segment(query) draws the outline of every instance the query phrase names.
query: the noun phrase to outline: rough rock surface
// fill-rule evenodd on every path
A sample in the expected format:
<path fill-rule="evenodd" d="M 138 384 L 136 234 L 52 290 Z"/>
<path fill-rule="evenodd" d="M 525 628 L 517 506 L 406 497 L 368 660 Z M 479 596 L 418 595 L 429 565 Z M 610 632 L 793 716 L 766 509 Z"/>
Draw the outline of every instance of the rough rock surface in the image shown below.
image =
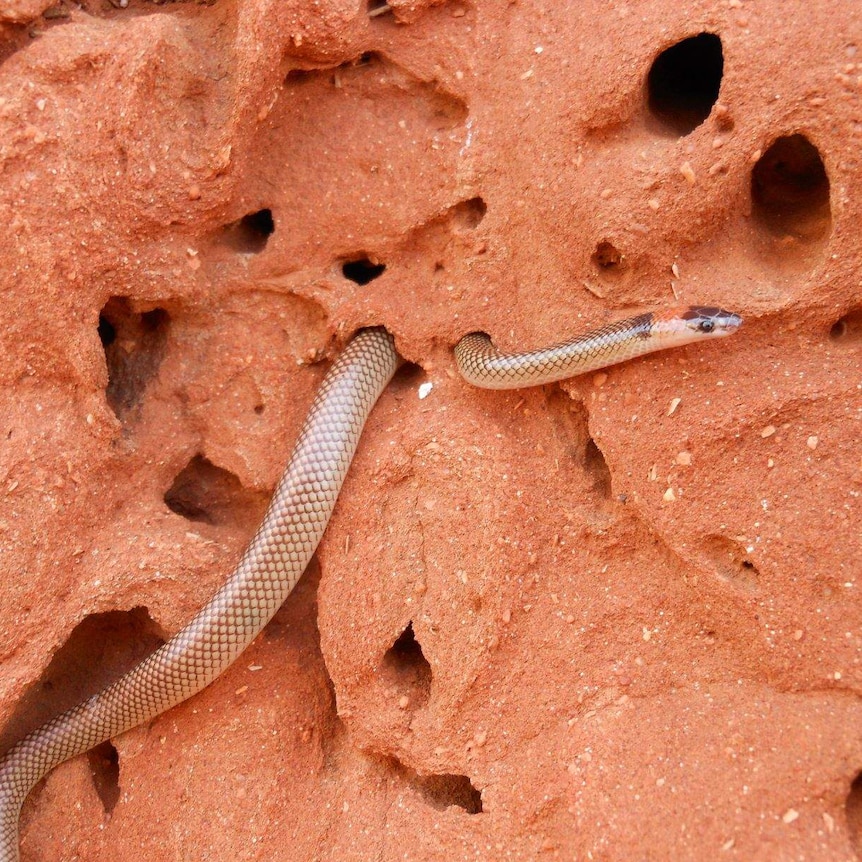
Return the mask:
<path fill-rule="evenodd" d="M 56 770 L 28 800 L 21 821 L 25 862 L 60 860 L 854 859 L 862 855 L 862 262 L 862 9 L 856 1 L 412 2 L 224 0 L 211 4 L 60 0 L 57 6 L 14 0 L 0 14 L 0 357 L 0 748 L 117 674 L 182 626 L 228 574 L 258 522 L 325 365 L 358 326 L 385 325 L 410 363 L 380 399 L 313 569 L 241 661 L 200 697 Z M 450 348 L 465 331 L 484 329 L 503 347 L 538 345 L 643 309 L 714 302 L 744 314 L 745 328 L 731 340 L 654 356 L 570 383 L 508 394 L 475 392 L 456 377 Z"/>

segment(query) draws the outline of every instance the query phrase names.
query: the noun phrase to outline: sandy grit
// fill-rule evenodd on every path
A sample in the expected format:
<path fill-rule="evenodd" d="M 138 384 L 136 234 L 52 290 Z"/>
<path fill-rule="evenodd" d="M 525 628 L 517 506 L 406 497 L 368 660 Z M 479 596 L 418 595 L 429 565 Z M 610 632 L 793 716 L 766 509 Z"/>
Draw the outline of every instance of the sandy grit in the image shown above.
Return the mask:
<path fill-rule="evenodd" d="M 23 811 L 23 860 L 204 860 L 857 859 L 862 853 L 862 262 L 862 8 L 852 0 L 687 2 L 391 2 L 224 0 L 216 3 L 4 0 L 0 15 L 0 748 L 129 666 L 185 623 L 229 573 L 261 515 L 314 390 L 331 358 L 358 326 L 386 325 L 409 362 L 377 407 L 319 555 L 298 589 L 240 662 L 199 698 L 57 770 L 35 792 Z M 465 331 L 484 329 L 503 347 L 538 345 L 633 312 L 689 303 L 716 303 L 744 314 L 746 325 L 733 340 L 647 358 L 569 383 L 510 394 L 473 392 L 455 376 L 450 348 Z"/>

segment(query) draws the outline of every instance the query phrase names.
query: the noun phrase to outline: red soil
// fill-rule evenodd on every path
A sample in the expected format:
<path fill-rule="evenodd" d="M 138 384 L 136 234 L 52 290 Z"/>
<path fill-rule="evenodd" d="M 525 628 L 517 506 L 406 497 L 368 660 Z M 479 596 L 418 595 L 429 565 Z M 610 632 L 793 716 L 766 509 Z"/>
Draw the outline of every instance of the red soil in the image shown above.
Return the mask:
<path fill-rule="evenodd" d="M 0 14 L 0 281 L 3 321 L 0 349 L 0 748 L 96 686 L 182 626 L 229 573 L 261 514 L 325 365 L 358 326 L 385 325 L 414 369 L 401 372 L 376 409 L 313 569 L 242 660 L 201 696 L 51 774 L 23 811 L 23 860 L 160 860 L 855 859 L 862 855 L 862 424 L 862 160 L 862 9 L 857 2 L 496 2 L 402 3 L 369 18 L 366 2 L 229 0 L 215 4 L 85 1 L 15 2 Z M 482 328 L 502 347 L 539 345 L 644 309 L 719 303 L 747 320 L 734 339 L 646 358 L 572 383 L 513 393 L 478 393 L 455 376 L 451 348 L 464 332 Z M 709 39 L 697 41 L 694 61 L 722 79 L 717 101 L 696 86 L 692 110 L 673 99 L 694 74 L 676 68 L 646 84 L 660 52 L 700 32 L 719 36 L 723 71 Z"/>

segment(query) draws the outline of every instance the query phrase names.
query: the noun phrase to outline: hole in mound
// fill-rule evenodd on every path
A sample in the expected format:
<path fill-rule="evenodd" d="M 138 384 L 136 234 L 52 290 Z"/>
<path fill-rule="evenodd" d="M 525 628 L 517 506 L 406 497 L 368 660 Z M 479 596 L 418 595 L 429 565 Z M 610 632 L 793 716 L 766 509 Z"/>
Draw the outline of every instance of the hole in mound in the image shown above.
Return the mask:
<path fill-rule="evenodd" d="M 476 229 L 485 217 L 487 210 L 487 205 L 483 199 L 479 196 L 461 202 L 454 207 L 453 215 L 456 229 L 464 231 L 468 231 Z"/>
<path fill-rule="evenodd" d="M 862 859 L 862 772 L 856 776 L 852 783 L 846 800 L 845 807 L 850 842 L 857 856 Z"/>
<path fill-rule="evenodd" d="M 64 711 L 78 704 L 115 681 L 162 645 L 166 639 L 165 633 L 150 617 L 146 608 L 138 607 L 128 611 L 112 611 L 89 615 L 75 627 L 63 645 L 57 650 L 40 678 L 22 696 L 0 739 L 0 751 L 5 751 L 10 744 Z"/>
<path fill-rule="evenodd" d="M 850 311 L 835 322 L 830 330 L 830 338 L 835 341 L 841 342 L 854 343 L 862 340 L 862 308 Z"/>
<path fill-rule="evenodd" d="M 427 381 L 428 374 L 420 365 L 407 361 L 403 361 L 396 371 L 390 384 L 390 388 L 402 390 L 415 391 L 420 384 Z"/>
<path fill-rule="evenodd" d="M 455 774 L 438 774 L 423 776 L 417 775 L 414 784 L 428 804 L 433 808 L 441 811 L 454 806 L 459 807 L 470 814 L 482 813 L 482 794 L 475 787 L 467 776 Z"/>
<path fill-rule="evenodd" d="M 680 136 L 688 135 L 707 118 L 717 100 L 723 75 L 723 56 L 721 40 L 716 34 L 702 33 L 696 36 L 687 38 L 664 50 L 654 61 L 647 78 L 648 107 L 651 114 L 663 128 Z"/>
<path fill-rule="evenodd" d="M 809 242 L 825 239 L 831 227 L 830 188 L 824 164 L 816 147 L 801 133 L 778 138 L 764 153 L 753 168 L 751 177 L 752 213 L 755 222 L 767 231 L 787 241 L 799 240 Z"/>
<path fill-rule="evenodd" d="M 431 668 L 414 633 L 411 621 L 384 656 L 382 665 L 384 674 L 390 682 L 409 698 L 410 708 L 416 708 L 425 704 L 429 698 L 432 679 Z"/>
<path fill-rule="evenodd" d="M 94 786 L 102 802 L 105 812 L 109 814 L 113 811 L 120 797 L 119 774 L 119 755 L 117 750 L 109 740 L 92 749 L 87 753 L 87 757 Z"/>
<path fill-rule="evenodd" d="M 285 85 L 288 86 L 294 84 L 301 84 L 314 81 L 318 73 L 318 70 L 312 69 L 292 69 L 285 75 Z"/>
<path fill-rule="evenodd" d="M 601 241 L 597 245 L 595 250 L 591 258 L 594 265 L 601 271 L 605 273 L 617 273 L 621 271 L 623 267 L 623 255 L 610 241 Z"/>
<path fill-rule="evenodd" d="M 587 441 L 584 452 L 584 466 L 588 474 L 592 477 L 594 490 L 608 499 L 611 495 L 611 473 L 603 454 L 591 436 Z"/>
<path fill-rule="evenodd" d="M 233 525 L 252 530 L 261 519 L 267 503 L 267 495 L 244 488 L 238 477 L 229 471 L 215 465 L 198 453 L 176 477 L 164 497 L 164 502 L 172 511 L 188 520 L 218 526 Z"/>
<path fill-rule="evenodd" d="M 350 260 L 344 261 L 341 266 L 342 273 L 344 277 L 359 285 L 366 285 L 380 276 L 384 272 L 386 268 L 385 264 L 377 262 L 366 256 Z"/>
<path fill-rule="evenodd" d="M 757 590 L 760 579 L 760 573 L 752 561 L 748 559 L 746 550 L 736 542 L 723 536 L 711 536 L 704 545 L 704 553 L 719 578 L 740 588 L 749 591 Z"/>
<path fill-rule="evenodd" d="M 267 244 L 270 236 L 274 233 L 275 227 L 271 209 L 266 208 L 246 215 L 222 228 L 221 241 L 236 252 L 244 254 L 257 254 L 263 251 Z"/>
<path fill-rule="evenodd" d="M 108 376 L 106 398 L 114 413 L 121 419 L 140 403 L 148 383 L 157 373 L 165 353 L 170 322 L 169 314 L 163 309 L 157 308 L 141 313 L 135 312 L 127 297 L 112 297 L 103 308 L 98 320 L 98 335 L 104 349 Z"/>
<path fill-rule="evenodd" d="M 421 774 L 403 764 L 396 757 L 384 757 L 384 761 L 398 777 L 419 793 L 428 805 L 436 810 L 443 811 L 453 806 L 458 807 L 470 814 L 482 813 L 483 809 L 481 793 L 466 775 L 443 773 Z"/>

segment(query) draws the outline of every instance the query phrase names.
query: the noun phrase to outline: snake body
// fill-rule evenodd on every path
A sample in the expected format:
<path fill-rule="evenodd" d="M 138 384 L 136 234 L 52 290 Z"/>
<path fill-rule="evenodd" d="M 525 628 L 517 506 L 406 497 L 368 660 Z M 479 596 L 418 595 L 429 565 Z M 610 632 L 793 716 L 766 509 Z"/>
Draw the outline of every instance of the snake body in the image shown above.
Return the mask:
<path fill-rule="evenodd" d="M 34 785 L 58 764 L 155 717 L 204 688 L 232 664 L 281 606 L 308 564 L 324 532 L 357 445 L 365 420 L 399 364 L 392 336 L 383 329 L 367 329 L 356 334 L 325 376 L 261 525 L 230 578 L 193 620 L 159 649 L 109 687 L 42 726 L 12 747 L 0 762 L 0 862 L 18 862 L 18 822 L 21 806 Z M 713 336 L 731 334 L 742 322 L 737 315 L 714 308 L 687 308 L 661 314 L 646 314 L 610 325 L 553 348 L 522 354 L 499 354 L 484 334 L 466 335 L 456 347 L 456 360 L 463 377 L 473 384 L 490 388 L 515 388 L 547 382 L 620 362 L 638 355 Z"/>
<path fill-rule="evenodd" d="M 741 318 L 734 313 L 711 307 L 688 307 L 644 314 L 614 322 L 565 342 L 534 351 L 505 354 L 494 348 L 489 337 L 482 333 L 472 333 L 461 339 L 454 350 L 460 374 L 469 382 L 479 387 L 491 389 L 514 389 L 549 383 L 603 368 L 649 353 L 713 337 L 729 335 L 741 325 Z"/>

